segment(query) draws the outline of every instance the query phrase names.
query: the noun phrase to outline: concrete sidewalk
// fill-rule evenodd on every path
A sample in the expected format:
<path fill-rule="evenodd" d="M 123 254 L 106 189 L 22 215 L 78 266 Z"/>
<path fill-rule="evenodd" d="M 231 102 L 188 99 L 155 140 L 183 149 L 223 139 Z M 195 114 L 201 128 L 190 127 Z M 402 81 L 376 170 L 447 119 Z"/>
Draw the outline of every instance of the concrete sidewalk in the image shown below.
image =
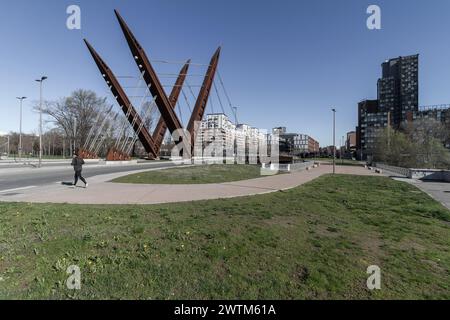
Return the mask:
<path fill-rule="evenodd" d="M 258 178 L 249 180 L 215 184 L 163 185 L 125 184 L 108 182 L 113 179 L 130 173 L 125 172 L 103 175 L 89 178 L 89 189 L 79 187 L 75 188 L 59 184 L 55 184 L 43 187 L 12 191 L 0 195 L 0 201 L 15 202 L 50 203 L 95 204 L 152 204 L 167 203 L 226 198 L 245 196 L 268 193 L 293 188 L 315 179 L 320 176 L 332 172 L 332 166 L 323 165 L 311 170 Z M 344 174 L 367 175 L 378 175 L 362 167 L 346 166 L 337 166 L 337 173 Z M 141 171 L 150 171 L 146 169 Z"/>

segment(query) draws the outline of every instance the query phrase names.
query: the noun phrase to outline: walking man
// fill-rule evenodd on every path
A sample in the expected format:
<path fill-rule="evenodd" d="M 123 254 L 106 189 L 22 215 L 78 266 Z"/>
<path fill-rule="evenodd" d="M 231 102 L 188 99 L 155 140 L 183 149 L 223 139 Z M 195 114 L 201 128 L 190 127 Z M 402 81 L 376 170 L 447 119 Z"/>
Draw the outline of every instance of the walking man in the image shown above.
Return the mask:
<path fill-rule="evenodd" d="M 71 164 L 74 168 L 75 173 L 74 178 L 74 184 L 72 185 L 76 186 L 79 178 L 85 185 L 85 188 L 89 187 L 88 186 L 88 184 L 82 175 L 82 166 L 83 166 L 85 162 L 84 161 L 81 157 L 79 157 L 77 153 L 74 153 L 73 159 Z"/>

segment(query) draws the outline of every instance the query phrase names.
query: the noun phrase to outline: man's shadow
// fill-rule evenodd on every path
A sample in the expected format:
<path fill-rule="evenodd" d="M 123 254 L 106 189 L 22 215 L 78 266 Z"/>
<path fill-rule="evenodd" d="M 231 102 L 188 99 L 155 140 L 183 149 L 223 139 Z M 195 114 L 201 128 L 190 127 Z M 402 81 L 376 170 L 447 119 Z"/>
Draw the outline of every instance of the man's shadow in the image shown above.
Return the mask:
<path fill-rule="evenodd" d="M 77 186 L 79 185 L 74 185 L 73 182 L 61 182 L 61 185 L 66 186 L 68 186 L 72 188 L 84 188 L 85 190 L 85 187 Z"/>

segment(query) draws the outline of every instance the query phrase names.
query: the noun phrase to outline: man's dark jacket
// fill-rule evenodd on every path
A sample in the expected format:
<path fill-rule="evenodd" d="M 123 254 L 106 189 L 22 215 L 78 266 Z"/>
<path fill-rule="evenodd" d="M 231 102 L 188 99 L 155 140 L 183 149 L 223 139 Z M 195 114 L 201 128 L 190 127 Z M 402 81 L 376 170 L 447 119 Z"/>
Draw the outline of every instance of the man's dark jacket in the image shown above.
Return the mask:
<path fill-rule="evenodd" d="M 84 165 L 84 163 L 85 163 L 83 159 L 78 157 L 74 157 L 76 158 L 73 158 L 72 163 L 71 165 L 73 166 L 75 171 L 81 171 L 82 169 L 82 165 Z"/>

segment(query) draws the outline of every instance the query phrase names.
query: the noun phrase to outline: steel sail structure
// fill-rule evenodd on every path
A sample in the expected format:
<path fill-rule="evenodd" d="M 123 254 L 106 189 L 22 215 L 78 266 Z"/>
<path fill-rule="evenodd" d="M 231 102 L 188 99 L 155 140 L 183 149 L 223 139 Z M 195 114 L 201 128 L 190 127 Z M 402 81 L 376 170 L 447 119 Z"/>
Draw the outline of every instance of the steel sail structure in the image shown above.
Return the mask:
<path fill-rule="evenodd" d="M 85 42 L 93 58 L 112 93 L 122 110 L 127 116 L 128 121 L 133 125 L 133 128 L 138 135 L 140 141 L 148 154 L 156 158 L 157 154 L 153 138 L 145 126 L 143 126 L 141 117 L 137 112 L 114 74 L 108 66 L 85 38 Z"/>
<path fill-rule="evenodd" d="M 150 158 L 157 158 L 159 154 L 163 140 L 168 129 L 171 134 L 177 132 L 180 136 L 180 140 L 174 143 L 178 143 L 183 140 L 189 140 L 194 143 L 196 136 L 196 132 L 195 123 L 202 120 L 204 115 L 219 62 L 221 47 L 218 48 L 211 59 L 207 72 L 204 79 L 186 129 L 184 129 L 175 111 L 175 107 L 177 103 L 188 73 L 191 61 L 187 61 L 180 71 L 177 79 L 169 97 L 167 95 L 146 53 L 135 37 L 126 23 L 117 10 L 114 11 L 136 64 L 149 91 L 154 98 L 154 102 L 160 112 L 161 116 L 152 135 L 150 134 L 149 129 L 144 126 L 142 119 L 133 106 L 125 92 L 112 71 L 103 60 L 86 39 L 84 40 L 92 56 L 109 88 L 119 104 L 121 108 Z"/>

